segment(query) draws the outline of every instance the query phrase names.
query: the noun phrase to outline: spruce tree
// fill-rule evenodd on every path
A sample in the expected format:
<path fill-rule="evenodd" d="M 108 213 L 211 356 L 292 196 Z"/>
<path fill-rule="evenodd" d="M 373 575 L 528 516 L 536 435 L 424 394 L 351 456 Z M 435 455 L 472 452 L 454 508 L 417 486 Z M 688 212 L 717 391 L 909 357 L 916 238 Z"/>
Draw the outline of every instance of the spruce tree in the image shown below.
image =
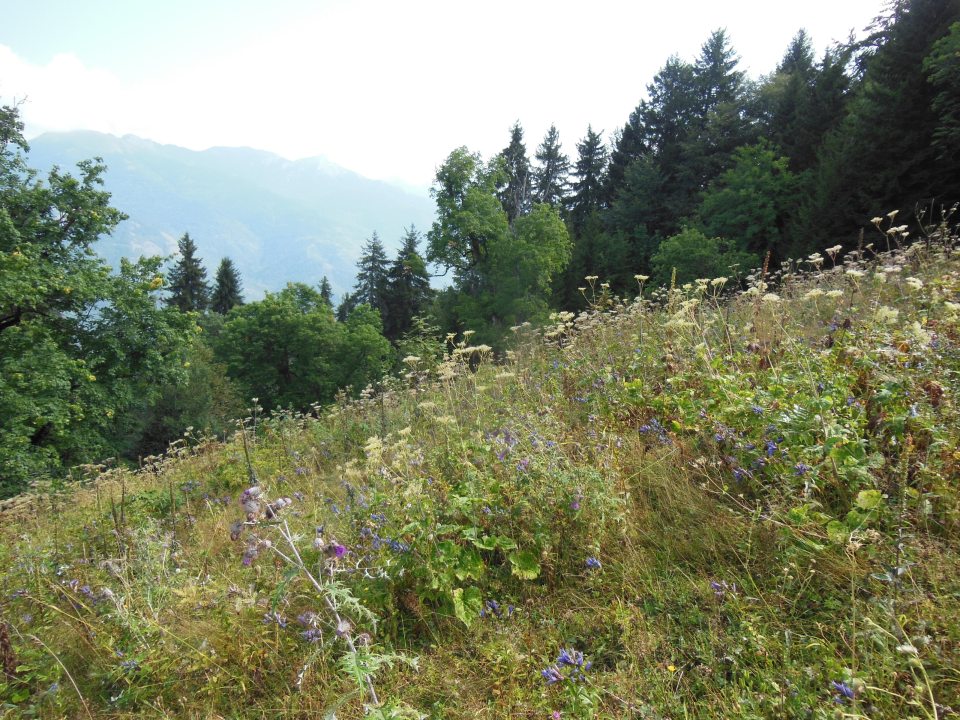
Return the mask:
<path fill-rule="evenodd" d="M 432 295 L 426 263 L 418 250 L 420 234 L 412 225 L 404 235 L 402 245 L 388 272 L 388 286 L 386 302 L 388 309 L 384 322 L 384 335 L 393 342 L 410 330 L 414 318 L 424 312 Z"/>
<path fill-rule="evenodd" d="M 551 126 L 535 155 L 538 165 L 534 172 L 534 196 L 537 202 L 549 204 L 558 207 L 562 207 L 567 191 L 567 177 L 569 170 L 569 160 L 562 152 L 559 134 L 554 124 Z"/>
<path fill-rule="evenodd" d="M 383 245 L 375 231 L 369 240 L 364 244 L 360 258 L 357 264 L 358 270 L 354 290 L 352 297 L 354 305 L 367 304 L 384 314 L 387 283 L 388 259 Z"/>
<path fill-rule="evenodd" d="M 197 249 L 195 244 L 188 233 L 184 233 L 178 244 L 180 258 L 169 273 L 169 289 L 170 295 L 166 301 L 169 306 L 178 308 L 182 312 L 203 312 L 209 306 L 210 290 L 206 278 L 206 271 L 201 262 L 196 256 Z"/>
<path fill-rule="evenodd" d="M 511 225 L 516 218 L 529 212 L 531 204 L 532 186 L 531 168 L 523 140 L 523 130 L 518 120 L 511 129 L 511 139 L 509 144 L 500 154 L 506 176 L 506 184 L 500 190 L 498 196 Z"/>
<path fill-rule="evenodd" d="M 333 307 L 333 294 L 332 287 L 327 276 L 323 276 L 319 285 L 319 290 L 321 298 L 326 302 L 328 306 Z"/>
<path fill-rule="evenodd" d="M 226 315 L 232 307 L 243 304 L 241 280 L 238 271 L 230 258 L 224 257 L 217 270 L 215 278 L 215 286 L 210 301 L 210 309 L 217 313 Z"/>
<path fill-rule="evenodd" d="M 602 204 L 604 177 L 607 164 L 607 150 L 603 143 L 601 134 L 594 132 L 591 125 L 587 127 L 587 134 L 577 145 L 578 157 L 573 170 L 574 180 L 572 184 L 573 194 L 570 200 L 570 215 L 575 231 L 580 229 L 590 215 L 600 210 Z"/>

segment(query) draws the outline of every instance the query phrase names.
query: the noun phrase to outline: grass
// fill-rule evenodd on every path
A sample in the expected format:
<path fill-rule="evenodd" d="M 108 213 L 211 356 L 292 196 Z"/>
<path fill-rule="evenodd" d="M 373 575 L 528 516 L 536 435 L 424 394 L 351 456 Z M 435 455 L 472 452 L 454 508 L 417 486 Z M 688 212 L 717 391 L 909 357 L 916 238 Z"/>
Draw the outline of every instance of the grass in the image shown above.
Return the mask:
<path fill-rule="evenodd" d="M 957 392 L 960 385 L 960 267 L 951 235 L 833 266 L 835 253 L 749 279 L 747 292 L 726 291 L 734 282 L 706 281 L 621 302 L 590 280 L 591 310 L 542 330 L 516 328 L 516 348 L 503 361 L 462 339 L 442 362 L 410 357 L 408 376 L 375 393 L 308 414 L 261 416 L 256 409 L 227 443 L 191 436 L 140 469 L 97 472 L 81 483 L 20 498 L 3 516 L 0 717 L 192 718 L 329 717 L 940 718 L 960 709 L 960 521 Z"/>

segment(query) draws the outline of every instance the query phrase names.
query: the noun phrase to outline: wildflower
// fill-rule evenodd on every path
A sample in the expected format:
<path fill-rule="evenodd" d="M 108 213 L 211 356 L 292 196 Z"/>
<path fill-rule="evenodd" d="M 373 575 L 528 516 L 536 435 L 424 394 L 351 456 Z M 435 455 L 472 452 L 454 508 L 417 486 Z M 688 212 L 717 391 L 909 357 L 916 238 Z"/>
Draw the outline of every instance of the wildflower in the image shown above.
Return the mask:
<path fill-rule="evenodd" d="M 912 277 L 906 277 L 905 282 L 911 289 L 915 290 L 919 290 L 923 288 L 923 282 L 918 278 L 910 276 Z"/>
<path fill-rule="evenodd" d="M 839 289 L 834 289 L 836 290 L 831 290 L 826 292 L 826 297 L 831 299 L 843 297 L 843 291 Z"/>
<path fill-rule="evenodd" d="M 300 633 L 301 638 L 310 643 L 316 643 L 322 639 L 322 631 L 317 628 L 311 628 Z"/>
<path fill-rule="evenodd" d="M 642 283 L 649 279 L 648 275 L 637 274 L 633 276 L 635 280 Z"/>
<path fill-rule="evenodd" d="M 317 613 L 310 611 L 305 611 L 297 616 L 296 621 L 302 626 L 306 628 L 311 628 L 316 626 L 318 619 Z"/>
<path fill-rule="evenodd" d="M 855 693 L 853 689 L 843 681 L 832 681 L 831 685 L 838 694 L 834 697 L 835 702 L 842 703 L 855 698 Z"/>
<path fill-rule="evenodd" d="M 564 680 L 564 677 L 560 671 L 556 666 L 551 666 L 542 670 L 541 674 L 545 680 L 547 685 L 551 685 Z"/>
<path fill-rule="evenodd" d="M 586 558 L 585 564 L 587 568 L 592 569 L 601 569 L 602 565 L 600 561 L 595 557 L 590 557 Z"/>
<path fill-rule="evenodd" d="M 763 408 L 757 405 L 752 405 L 751 410 L 754 414 L 758 416 L 763 416 L 764 412 Z"/>
<path fill-rule="evenodd" d="M 794 471 L 797 476 L 802 476 L 806 474 L 812 469 L 807 465 L 799 461 L 794 467 Z"/>
<path fill-rule="evenodd" d="M 282 628 L 287 628 L 287 621 L 285 617 L 275 611 L 264 614 L 263 619 L 263 624 L 275 624 Z"/>
<path fill-rule="evenodd" d="M 802 299 L 807 300 L 814 299 L 825 295 L 825 293 L 822 289 L 818 288 L 813 288 L 803 295 Z"/>
<path fill-rule="evenodd" d="M 352 630 L 352 626 L 350 622 L 345 619 L 341 619 L 337 624 L 336 631 L 336 635 L 341 638 L 345 638 L 349 636 Z"/>
<path fill-rule="evenodd" d="M 885 306 L 880 306 L 875 313 L 875 318 L 877 322 L 884 324 L 891 324 L 897 321 L 899 310 Z"/>
<path fill-rule="evenodd" d="M 750 472 L 738 467 L 733 469 L 733 473 L 734 477 L 737 481 L 742 481 L 751 477 Z"/>

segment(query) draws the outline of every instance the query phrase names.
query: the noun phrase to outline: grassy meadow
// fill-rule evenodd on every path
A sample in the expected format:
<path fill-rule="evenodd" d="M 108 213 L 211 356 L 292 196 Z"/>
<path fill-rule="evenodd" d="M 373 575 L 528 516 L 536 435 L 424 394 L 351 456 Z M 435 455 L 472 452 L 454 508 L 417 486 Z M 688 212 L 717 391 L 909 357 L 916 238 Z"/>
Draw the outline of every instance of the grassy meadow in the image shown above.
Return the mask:
<path fill-rule="evenodd" d="M 637 276 L 639 299 L 614 299 L 598 277 L 584 280 L 589 311 L 556 316 L 548 328 L 517 327 L 513 349 L 501 356 L 465 337 L 450 338 L 445 358 L 407 357 L 407 375 L 315 412 L 261 414 L 256 403 L 232 437 L 218 440 L 189 429 L 165 457 L 147 458 L 139 470 L 79 468 L 77 484 L 39 488 L 6 504 L 0 540 L 0 718 L 921 718 L 933 720 L 960 712 L 960 267 L 955 237 L 943 227 L 902 250 L 903 227 L 884 217 L 859 251 L 840 256 L 839 247 L 747 278 L 714 278 L 659 291 Z"/>

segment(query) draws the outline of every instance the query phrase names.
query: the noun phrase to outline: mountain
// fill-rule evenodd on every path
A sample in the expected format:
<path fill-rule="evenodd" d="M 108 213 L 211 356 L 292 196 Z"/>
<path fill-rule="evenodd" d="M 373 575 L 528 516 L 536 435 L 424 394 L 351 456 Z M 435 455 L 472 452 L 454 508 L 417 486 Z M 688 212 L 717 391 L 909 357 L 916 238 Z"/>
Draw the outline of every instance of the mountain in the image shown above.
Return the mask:
<path fill-rule="evenodd" d="M 425 193 L 420 196 L 385 182 L 368 179 L 319 157 L 290 161 L 268 152 L 246 148 L 217 147 L 198 152 L 129 135 L 121 137 L 88 131 L 43 134 L 31 140 L 30 165 L 44 171 L 55 165 L 70 169 L 80 160 L 101 156 L 106 164 L 105 187 L 113 194 L 113 205 L 130 216 L 110 237 L 101 238 L 96 251 L 116 266 L 121 257 L 174 254 L 178 238 L 186 231 L 194 238 L 211 279 L 221 258 L 229 255 L 241 272 L 246 300 L 258 299 L 265 290 L 277 290 L 293 280 L 315 285 L 326 274 L 338 293 L 351 288 L 362 243 L 376 230 L 389 251 L 397 249 L 404 228 L 412 224 L 425 231 L 433 221 L 433 204 Z"/>

